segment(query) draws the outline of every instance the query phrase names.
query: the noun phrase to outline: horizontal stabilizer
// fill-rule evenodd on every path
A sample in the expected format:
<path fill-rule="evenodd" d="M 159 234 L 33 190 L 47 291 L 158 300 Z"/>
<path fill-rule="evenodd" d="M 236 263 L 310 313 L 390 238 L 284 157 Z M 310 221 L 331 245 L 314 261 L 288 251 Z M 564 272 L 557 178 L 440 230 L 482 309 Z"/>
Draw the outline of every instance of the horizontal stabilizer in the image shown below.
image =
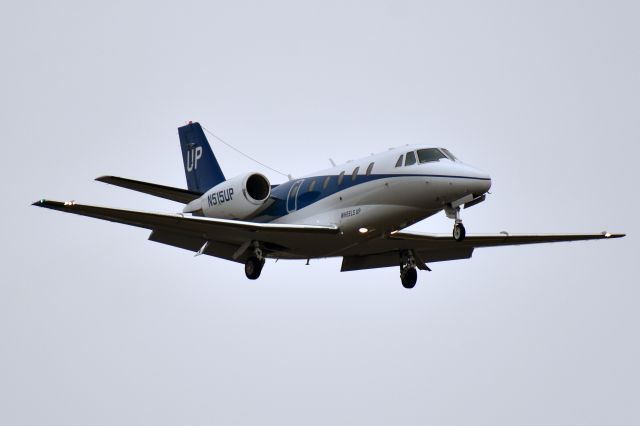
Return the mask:
<path fill-rule="evenodd" d="M 172 187 L 151 183 L 124 178 L 113 176 L 102 176 L 95 179 L 95 180 L 117 186 L 144 193 L 154 196 L 186 204 L 200 197 L 202 193 L 179 188 Z"/>

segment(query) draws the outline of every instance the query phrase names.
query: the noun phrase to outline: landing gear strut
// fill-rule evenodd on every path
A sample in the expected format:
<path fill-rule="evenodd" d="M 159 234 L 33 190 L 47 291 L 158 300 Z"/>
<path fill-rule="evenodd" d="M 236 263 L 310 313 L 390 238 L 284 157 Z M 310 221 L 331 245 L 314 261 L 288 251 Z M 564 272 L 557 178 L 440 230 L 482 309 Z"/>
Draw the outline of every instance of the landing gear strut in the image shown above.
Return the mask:
<path fill-rule="evenodd" d="M 256 280 L 260 275 L 265 263 L 265 259 L 263 253 L 258 244 L 255 244 L 253 250 L 253 254 L 246 260 L 245 265 L 245 274 L 248 279 L 252 280 Z"/>

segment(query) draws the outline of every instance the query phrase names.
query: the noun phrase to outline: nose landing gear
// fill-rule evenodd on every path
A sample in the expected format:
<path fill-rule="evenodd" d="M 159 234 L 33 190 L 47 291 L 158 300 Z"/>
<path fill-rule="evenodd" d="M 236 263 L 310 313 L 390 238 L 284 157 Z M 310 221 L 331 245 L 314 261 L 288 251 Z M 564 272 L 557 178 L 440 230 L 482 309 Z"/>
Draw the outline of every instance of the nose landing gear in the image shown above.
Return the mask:
<path fill-rule="evenodd" d="M 466 230 L 462 222 L 460 215 L 460 206 L 454 207 L 450 205 L 445 207 L 445 213 L 447 217 L 455 220 L 452 235 L 455 241 L 460 242 L 464 240 L 466 235 Z"/>
<path fill-rule="evenodd" d="M 459 223 L 455 223 L 453 230 L 453 237 L 456 241 L 460 242 L 464 240 L 466 235 L 466 231 L 464 226 L 461 222 Z"/>

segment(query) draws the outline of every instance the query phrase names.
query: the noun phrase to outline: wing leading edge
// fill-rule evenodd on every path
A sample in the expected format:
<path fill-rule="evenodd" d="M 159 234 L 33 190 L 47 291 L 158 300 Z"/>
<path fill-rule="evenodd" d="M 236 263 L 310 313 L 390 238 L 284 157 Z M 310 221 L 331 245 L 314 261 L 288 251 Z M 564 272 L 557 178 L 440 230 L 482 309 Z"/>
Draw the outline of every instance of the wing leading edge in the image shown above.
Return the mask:
<path fill-rule="evenodd" d="M 413 241 L 423 244 L 435 243 L 440 244 L 448 244 L 454 247 L 460 246 L 476 248 L 483 247 L 536 244 L 543 243 L 578 241 L 617 238 L 625 237 L 625 234 L 615 234 L 604 231 L 600 233 L 574 234 L 511 234 L 504 232 L 496 234 L 487 234 L 469 235 L 461 242 L 457 242 L 449 235 L 435 235 L 415 233 L 408 233 L 398 232 L 391 235 L 389 240 L 394 241 Z"/>

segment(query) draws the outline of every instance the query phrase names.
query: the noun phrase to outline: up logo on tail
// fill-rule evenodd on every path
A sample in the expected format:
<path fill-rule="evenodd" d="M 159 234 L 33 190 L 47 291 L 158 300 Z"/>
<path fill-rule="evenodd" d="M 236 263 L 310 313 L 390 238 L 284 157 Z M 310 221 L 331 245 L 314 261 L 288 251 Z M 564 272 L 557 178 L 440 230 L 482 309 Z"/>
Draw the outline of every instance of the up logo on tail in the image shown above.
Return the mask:
<path fill-rule="evenodd" d="M 197 169 L 198 164 L 198 160 L 202 157 L 202 146 L 195 146 L 187 151 L 186 167 L 188 172 L 190 172 Z"/>

